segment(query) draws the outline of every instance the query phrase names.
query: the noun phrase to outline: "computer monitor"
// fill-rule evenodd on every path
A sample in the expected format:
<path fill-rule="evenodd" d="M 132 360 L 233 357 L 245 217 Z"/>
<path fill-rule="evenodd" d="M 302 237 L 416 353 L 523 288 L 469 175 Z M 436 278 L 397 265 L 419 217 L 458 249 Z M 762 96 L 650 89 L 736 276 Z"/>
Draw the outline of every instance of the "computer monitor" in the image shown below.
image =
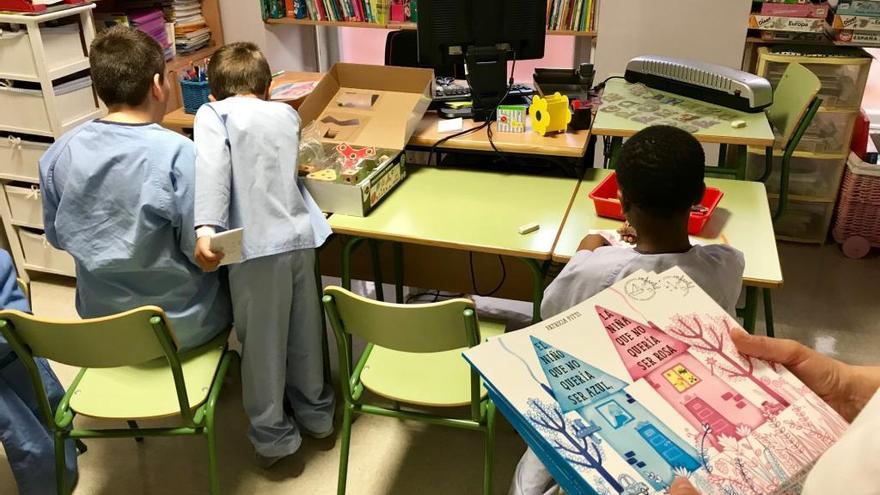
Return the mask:
<path fill-rule="evenodd" d="M 495 109 L 502 101 L 508 89 L 507 61 L 543 58 L 546 30 L 546 10 L 547 0 L 419 0 L 418 33 L 419 62 L 434 67 L 441 67 L 464 62 L 474 104 L 474 118 L 481 120 L 491 117 Z"/>

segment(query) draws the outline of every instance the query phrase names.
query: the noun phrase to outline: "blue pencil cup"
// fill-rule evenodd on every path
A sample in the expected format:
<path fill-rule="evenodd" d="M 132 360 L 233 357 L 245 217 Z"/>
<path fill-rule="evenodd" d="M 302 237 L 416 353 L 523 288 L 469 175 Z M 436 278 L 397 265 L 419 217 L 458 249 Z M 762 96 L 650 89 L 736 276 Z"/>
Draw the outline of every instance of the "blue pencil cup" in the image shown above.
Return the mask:
<path fill-rule="evenodd" d="M 208 81 L 182 81 L 180 82 L 184 107 L 184 111 L 189 114 L 195 114 L 201 105 L 209 102 L 210 89 Z"/>

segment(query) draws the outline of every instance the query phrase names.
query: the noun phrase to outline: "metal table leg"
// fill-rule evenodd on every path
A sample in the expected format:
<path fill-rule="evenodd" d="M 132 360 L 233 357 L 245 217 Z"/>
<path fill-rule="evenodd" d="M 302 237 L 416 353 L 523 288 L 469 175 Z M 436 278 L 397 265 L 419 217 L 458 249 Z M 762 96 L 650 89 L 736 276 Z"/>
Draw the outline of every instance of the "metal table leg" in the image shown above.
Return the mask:
<path fill-rule="evenodd" d="M 393 252 L 395 276 L 395 289 L 396 303 L 403 304 L 404 300 L 403 290 L 404 286 L 404 271 L 403 248 L 403 243 L 395 242 L 392 244 Z"/>
<path fill-rule="evenodd" d="M 542 266 L 537 260 L 525 258 L 518 258 L 528 266 L 532 275 L 533 281 L 533 311 L 532 322 L 535 323 L 541 321 L 541 306 L 543 298 L 543 284 L 546 272 L 546 266 Z"/>
<path fill-rule="evenodd" d="M 772 303 L 772 298 L 771 289 L 766 288 L 762 289 L 765 315 L 765 329 L 767 337 L 775 337 Z"/>
<path fill-rule="evenodd" d="M 757 287 L 747 286 L 746 289 L 746 297 L 745 306 L 742 311 L 743 323 L 743 328 L 753 335 L 754 333 L 757 315 L 758 295 L 759 290 Z"/>

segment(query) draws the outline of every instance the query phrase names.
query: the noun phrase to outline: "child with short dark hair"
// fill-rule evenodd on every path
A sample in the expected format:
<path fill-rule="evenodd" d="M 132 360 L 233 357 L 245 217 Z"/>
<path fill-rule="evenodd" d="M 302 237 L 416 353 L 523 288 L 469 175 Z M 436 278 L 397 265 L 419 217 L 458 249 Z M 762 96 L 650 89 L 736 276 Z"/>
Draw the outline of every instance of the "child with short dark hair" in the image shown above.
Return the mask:
<path fill-rule="evenodd" d="M 181 348 L 191 348 L 206 343 L 230 326 L 231 318 L 228 290 L 217 274 L 203 274 L 192 258 L 195 242 L 193 215 L 195 171 L 195 151 L 192 141 L 157 124 L 163 117 L 171 88 L 166 78 L 163 50 L 148 34 L 128 27 L 117 26 L 98 33 L 90 48 L 91 76 L 95 90 L 110 112 L 106 117 L 83 124 L 60 137 L 40 159 L 41 188 L 46 239 L 53 245 L 72 254 L 77 267 L 77 310 L 83 318 L 100 317 L 146 305 L 161 306 L 168 315 Z"/>
<path fill-rule="evenodd" d="M 296 170 L 300 128 L 300 116 L 285 103 L 266 101 L 272 76 L 267 61 L 253 43 L 232 43 L 221 48 L 212 56 L 207 73 L 214 102 L 202 106 L 196 115 L 194 132 L 197 150 L 196 191 L 197 259 L 204 270 L 215 270 L 223 255 L 210 249 L 210 238 L 216 231 L 243 228 L 242 263 L 228 266 L 236 332 L 243 346 L 242 381 L 244 407 L 250 419 L 249 437 L 255 448 L 258 465 L 267 468 L 299 449 L 302 440 L 297 423 L 311 436 L 322 438 L 332 434 L 334 402 L 332 388 L 324 381 L 322 357 L 322 319 L 314 271 L 315 250 L 329 235 L 330 229 L 322 213 L 298 180 Z M 292 409 L 292 416 L 285 411 L 285 398 Z"/>
<path fill-rule="evenodd" d="M 545 291 L 541 316 L 547 318 L 567 310 L 639 270 L 659 272 L 678 266 L 696 282 L 721 306 L 733 315 L 741 288 L 744 260 L 742 253 L 727 245 L 691 246 L 687 228 L 691 207 L 699 203 L 704 195 L 705 156 L 702 147 L 692 135 L 685 131 L 669 126 L 652 126 L 641 131 L 625 142 L 619 153 L 617 175 L 620 192 L 619 198 L 629 225 L 625 234 L 635 240 L 635 249 L 610 247 L 604 237 L 594 234 L 584 237 L 579 250 Z M 528 450 L 519 462 L 509 495 L 548 495 L 558 493 L 559 489 L 550 474 L 532 451 Z"/>

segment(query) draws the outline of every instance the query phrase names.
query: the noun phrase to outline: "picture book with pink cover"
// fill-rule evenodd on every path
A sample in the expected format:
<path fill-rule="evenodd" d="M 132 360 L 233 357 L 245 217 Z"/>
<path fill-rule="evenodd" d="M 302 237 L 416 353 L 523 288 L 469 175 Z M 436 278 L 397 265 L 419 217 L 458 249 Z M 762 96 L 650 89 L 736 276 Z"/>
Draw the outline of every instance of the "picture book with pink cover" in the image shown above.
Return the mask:
<path fill-rule="evenodd" d="M 637 272 L 569 310 L 530 327 L 493 338 L 463 354 L 481 375 L 492 399 L 568 494 L 665 494 L 676 476 L 687 476 L 702 495 L 798 494 L 805 474 L 821 454 L 837 440 L 848 424 L 784 367 L 738 354 L 729 333 L 740 325 L 677 267 L 662 273 Z"/>

